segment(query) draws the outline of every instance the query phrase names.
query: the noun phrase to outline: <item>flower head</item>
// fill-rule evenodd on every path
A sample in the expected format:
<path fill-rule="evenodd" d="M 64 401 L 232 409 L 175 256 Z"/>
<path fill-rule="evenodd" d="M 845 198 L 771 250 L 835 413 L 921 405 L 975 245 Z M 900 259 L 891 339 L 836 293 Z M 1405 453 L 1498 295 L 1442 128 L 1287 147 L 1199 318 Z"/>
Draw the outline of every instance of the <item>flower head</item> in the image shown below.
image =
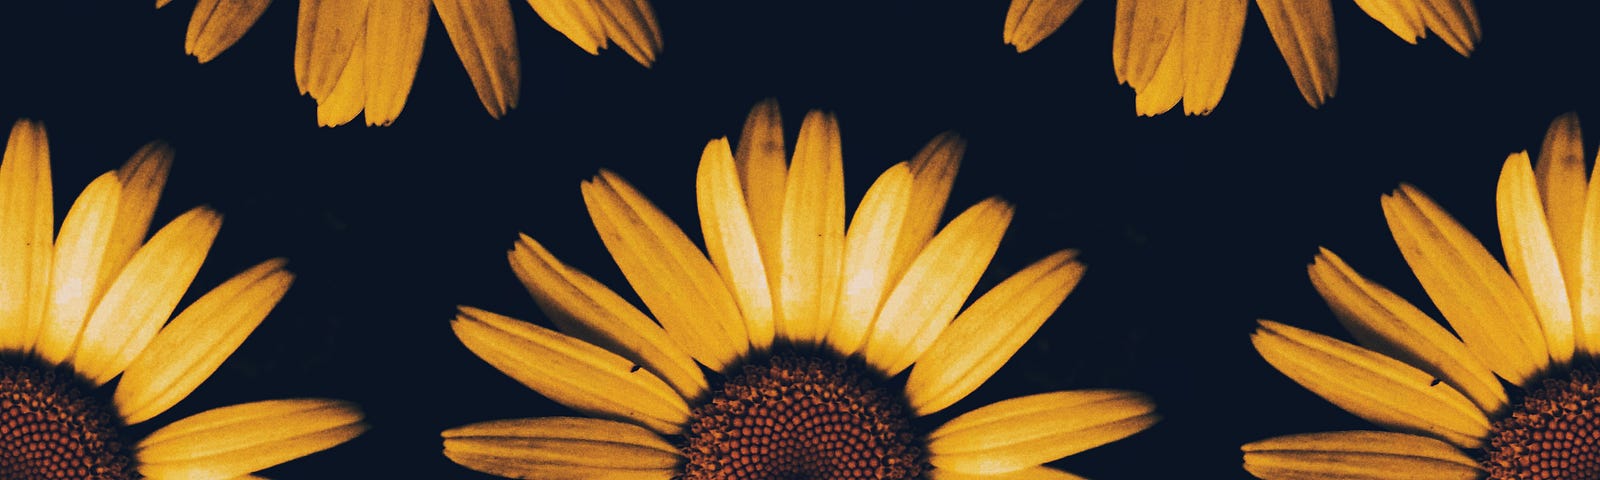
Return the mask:
<path fill-rule="evenodd" d="M 523 235 L 509 254 L 513 268 L 558 331 L 465 306 L 452 325 L 465 346 L 496 368 L 553 400 L 595 418 L 542 418 L 485 422 L 444 431 L 446 456 L 468 468 L 504 476 L 531 477 L 639 472 L 690 479 L 775 478 L 1076 478 L 1042 464 L 1140 432 L 1157 421 L 1151 402 L 1138 393 L 1108 390 L 1050 392 L 1006 400 L 965 413 L 929 431 L 919 421 L 958 402 L 1000 368 L 1059 306 L 1084 272 L 1073 251 L 1058 251 L 1021 270 L 962 310 L 1013 216 L 1010 205 L 995 197 L 978 203 L 937 228 L 965 143 L 951 134 L 940 135 L 911 161 L 892 166 L 868 189 L 846 228 L 839 129 L 832 115 L 811 111 L 803 123 L 789 163 L 777 103 L 768 101 L 754 108 L 735 150 L 723 138 L 708 143 L 700 160 L 696 188 L 705 251 L 622 177 L 605 170 L 583 184 L 582 193 L 601 238 L 650 315 L 583 273 L 561 262 L 533 238 Z"/>

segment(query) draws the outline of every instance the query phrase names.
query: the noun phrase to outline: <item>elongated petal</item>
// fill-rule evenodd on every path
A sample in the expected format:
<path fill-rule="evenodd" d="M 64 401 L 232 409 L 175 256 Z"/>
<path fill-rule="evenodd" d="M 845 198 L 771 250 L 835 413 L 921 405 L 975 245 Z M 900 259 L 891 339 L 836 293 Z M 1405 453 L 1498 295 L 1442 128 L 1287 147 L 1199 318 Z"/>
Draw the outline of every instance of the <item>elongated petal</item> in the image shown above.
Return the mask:
<path fill-rule="evenodd" d="M 1512 154 L 1504 164 L 1497 189 L 1497 210 L 1502 242 L 1508 264 L 1514 278 L 1532 304 L 1542 327 L 1551 361 L 1564 365 L 1570 363 L 1574 352 L 1574 339 L 1572 313 L 1560 264 L 1531 167 L 1526 153 Z"/>
<path fill-rule="evenodd" d="M 54 220 L 49 151 L 44 128 L 41 124 L 25 119 L 14 123 L 0 165 L 0 331 L 25 333 L 18 335 L 0 335 L 0 349 L 16 351 L 32 348 L 25 342 L 37 334 L 48 294 Z"/>
<path fill-rule="evenodd" d="M 126 424 L 136 424 L 160 414 L 187 396 L 221 366 L 224 360 L 236 350 L 286 293 L 294 276 L 283 269 L 286 260 L 274 258 L 233 277 L 195 301 L 166 326 L 127 368 L 113 396 L 113 401 Z"/>
<path fill-rule="evenodd" d="M 607 38 L 642 65 L 650 68 L 662 48 L 662 37 L 654 12 L 647 0 L 593 0 L 601 12 Z"/>
<path fill-rule="evenodd" d="M 327 98 L 333 91 L 364 33 L 367 16 L 368 0 L 301 0 L 295 59 L 296 80 L 302 94 L 309 94 L 315 99 L 320 101 Z"/>
<path fill-rule="evenodd" d="M 255 23 L 270 4 L 271 0 L 200 0 L 194 10 L 187 28 L 185 43 L 186 53 L 195 56 L 201 64 L 208 62 L 237 42 Z"/>
<path fill-rule="evenodd" d="M 1019 53 L 1028 51 L 1056 31 L 1081 4 L 1081 0 L 1012 0 L 1008 10 L 1003 29 L 1003 40 L 1005 44 L 1014 46 Z"/>
<path fill-rule="evenodd" d="M 1428 29 L 1434 32 L 1453 49 L 1463 56 L 1470 56 L 1482 34 L 1473 0 L 1419 0 L 1422 5 L 1421 10 L 1424 22 Z"/>
<path fill-rule="evenodd" d="M 844 241 L 844 211 L 842 157 L 837 120 L 830 114 L 812 110 L 803 121 L 786 187 L 782 220 L 780 248 L 779 315 L 776 327 L 777 337 L 803 346 L 813 344 L 820 339 L 825 327 L 831 324 L 832 305 L 838 289 Z"/>
<path fill-rule="evenodd" d="M 365 41 L 357 41 L 352 52 L 333 89 L 325 96 L 317 97 L 317 122 L 319 126 L 330 127 L 342 125 L 351 121 L 363 110 L 366 98 L 366 76 L 365 67 L 367 63 Z"/>
<path fill-rule="evenodd" d="M 765 99 L 752 108 L 743 127 L 734 155 L 751 220 L 767 271 L 769 285 L 778 285 L 781 254 L 781 230 L 787 174 L 785 142 L 781 116 L 776 99 Z"/>
<path fill-rule="evenodd" d="M 894 375 L 908 367 L 927 349 L 946 327 L 969 295 L 991 260 L 1013 213 L 1011 206 L 998 198 L 989 198 L 970 208 L 955 219 L 932 240 L 887 297 L 869 336 L 865 351 L 865 361 L 887 375 Z"/>
<path fill-rule="evenodd" d="M 34 342 L 36 354 L 49 364 L 60 364 L 70 357 L 84 328 L 87 315 L 98 299 L 95 291 L 108 239 L 113 229 L 120 191 L 120 184 L 115 173 L 109 171 L 92 182 L 77 199 L 63 222 L 61 232 L 57 240 L 50 280 L 50 289 L 43 321 L 36 331 L 37 338 L 29 337 L 25 341 Z"/>
<path fill-rule="evenodd" d="M 1244 29 L 1249 0 L 1187 0 L 1183 30 L 1183 102 L 1186 115 L 1205 115 L 1210 113 L 1220 101 L 1233 69 Z"/>
<path fill-rule="evenodd" d="M 591 55 L 598 54 L 599 49 L 606 47 L 608 43 L 605 34 L 605 28 L 596 5 L 590 0 L 575 1 L 569 0 L 529 0 L 529 4 L 546 23 Z"/>
<path fill-rule="evenodd" d="M 138 251 L 114 281 L 89 317 L 72 363 L 76 369 L 95 385 L 103 384 L 121 372 L 147 345 L 170 316 L 199 269 L 221 225 L 221 217 L 209 208 L 199 207 L 186 212 L 158 231 L 146 245 Z"/>
<path fill-rule="evenodd" d="M 1408 43 L 1415 44 L 1419 38 L 1424 36 L 1425 26 L 1423 21 L 1420 2 L 1413 0 L 1356 0 L 1355 3 L 1372 18 L 1378 21 L 1400 38 Z"/>
<path fill-rule="evenodd" d="M 570 480 L 589 479 L 625 480 L 666 480 L 673 477 L 680 458 L 676 448 L 648 430 L 629 424 L 590 418 L 551 417 L 489 421 L 455 428 L 443 432 L 444 454 L 452 460 L 471 469 L 504 477 Z"/>
<path fill-rule="evenodd" d="M 1005 473 L 989 475 L 963 473 L 952 470 L 935 468 L 928 471 L 926 475 L 929 480 L 1086 480 L 1082 477 L 1049 467 L 1038 466 Z"/>
<path fill-rule="evenodd" d="M 908 402 L 915 416 L 924 416 L 939 411 L 963 398 L 983 383 L 1011 358 L 1051 315 L 1076 285 L 1084 271 L 1084 266 L 1074 260 L 1076 251 L 1062 250 L 1036 262 L 997 285 L 956 318 L 914 366 L 905 386 Z"/>
<path fill-rule="evenodd" d="M 679 434 L 688 416 L 688 408 L 684 400 L 654 374 L 634 367 L 634 363 L 615 354 L 577 339 L 528 323 L 469 307 L 461 307 L 461 312 L 451 325 L 458 337 L 469 350 L 505 374 L 559 403 L 589 414 L 642 425 L 662 434 Z"/>
<path fill-rule="evenodd" d="M 719 372 L 749 352 L 749 341 L 737 304 L 713 266 L 675 223 L 623 180 L 611 172 L 602 171 L 597 177 L 583 184 L 582 191 L 591 216 L 602 239 L 626 278 L 662 325 L 670 337 L 703 364 Z"/>
<path fill-rule="evenodd" d="M 213 409 L 172 423 L 154 432 L 139 442 L 135 449 L 139 472 L 152 479 L 233 478 L 264 469 L 329 448 L 354 438 L 366 430 L 361 409 L 347 402 L 321 399 L 292 399 L 254 402 Z"/>
<path fill-rule="evenodd" d="M 1482 478 L 1483 473 L 1476 461 L 1451 445 L 1432 438 L 1401 433 L 1372 431 L 1341 431 L 1280 436 L 1243 445 L 1245 469 L 1257 477 L 1269 480 L 1283 479 L 1326 478 L 1382 480 L 1400 478 L 1423 480 L 1469 480 Z"/>
<path fill-rule="evenodd" d="M 1578 314 L 1575 329 L 1579 334 L 1576 344 L 1580 350 L 1592 355 L 1600 351 L 1600 175 L 1600 168 L 1595 168 L 1591 173 L 1585 197 L 1580 253 L 1581 257 L 1578 276 L 1582 281 L 1578 298 Z"/>
<path fill-rule="evenodd" d="M 392 123 L 402 110 L 412 86 L 424 47 L 431 6 L 429 0 L 383 0 L 370 4 L 364 38 L 365 110 L 365 123 L 370 126 L 386 126 Z"/>
<path fill-rule="evenodd" d="M 434 4 L 457 53 L 467 71 L 481 102 L 492 117 L 499 118 L 517 105 L 520 88 L 520 62 L 511 12 L 508 0 L 434 0 Z"/>
<path fill-rule="evenodd" d="M 670 340 L 666 332 L 631 304 L 589 276 L 560 262 L 548 250 L 528 236 L 522 235 L 509 256 L 512 268 L 546 316 L 554 322 L 562 332 L 617 354 L 637 364 L 660 377 L 669 384 L 685 399 L 695 399 L 705 392 L 707 383 L 697 364 L 680 346 Z"/>
<path fill-rule="evenodd" d="M 134 154 L 116 173 L 122 186 L 115 228 L 109 239 L 96 292 L 97 297 L 102 294 L 145 240 L 155 210 L 173 160 L 173 151 L 166 143 L 157 141 L 146 145 Z"/>
<path fill-rule="evenodd" d="M 1497 374 L 1518 385 L 1525 385 L 1550 364 L 1542 331 L 1534 312 L 1509 274 L 1488 252 L 1481 243 L 1428 197 L 1409 185 L 1403 185 L 1395 192 L 1382 198 L 1382 202 L 1388 223 L 1401 252 L 1429 296 L 1470 350 Z"/>
<path fill-rule="evenodd" d="M 1052 392 L 1010 399 L 980 408 L 954 418 L 928 435 L 929 462 L 938 468 L 971 474 L 1000 474 L 1032 467 L 1124 438 L 1147 428 L 1159 420 L 1151 401 L 1139 393 L 1108 390 L 1085 390 Z"/>
<path fill-rule="evenodd" d="M 1338 59 L 1333 17 L 1329 0 L 1256 0 L 1282 56 L 1286 61 L 1298 87 L 1307 103 L 1313 107 L 1319 107 L 1336 93 L 1338 73 Z"/>
<path fill-rule="evenodd" d="M 903 227 L 893 254 L 893 267 L 890 277 L 891 281 L 897 281 L 937 231 L 943 213 L 966 146 L 965 140 L 951 132 L 944 132 L 934 138 L 915 155 L 910 163 L 914 182 L 910 205 L 917 206 L 907 210 Z"/>
<path fill-rule="evenodd" d="M 1185 5 L 1184 0 L 1118 0 L 1113 45 L 1113 66 L 1119 82 L 1127 84 L 1139 92 L 1156 74 L 1157 68 L 1182 22 Z"/>
<path fill-rule="evenodd" d="M 1404 363 L 1330 337 L 1274 322 L 1263 320 L 1251 339 L 1257 350 L 1271 365 L 1307 389 L 1349 412 L 1390 429 L 1436 437 L 1465 448 L 1478 448 L 1490 428 L 1485 414 L 1451 386 L 1438 382 L 1430 375 Z"/>
<path fill-rule="evenodd" d="M 709 256 L 737 301 L 744 320 L 752 348 L 758 351 L 768 351 L 774 338 L 774 310 L 772 290 L 768 283 L 768 275 L 746 205 L 732 153 L 726 139 L 719 139 L 709 143 L 704 149 L 697 175 L 696 189 L 702 229 Z"/>
<path fill-rule="evenodd" d="M 849 357 L 858 351 L 864 343 L 891 281 L 892 256 L 883 254 L 895 247 L 908 208 L 913 182 L 909 166 L 903 162 L 892 167 L 879 177 L 863 198 L 850 222 L 845 243 L 841 288 L 833 315 L 834 324 L 824 332 L 827 343 L 842 356 Z"/>
<path fill-rule="evenodd" d="M 1185 29 L 1181 21 L 1167 47 L 1162 54 L 1160 61 L 1153 74 L 1142 86 L 1136 88 L 1135 108 L 1136 114 L 1143 116 L 1152 116 L 1164 113 L 1172 109 L 1182 98 L 1185 83 L 1184 72 L 1184 49 L 1183 41 Z"/>
<path fill-rule="evenodd" d="M 1387 289 L 1361 276 L 1336 255 L 1323 248 L 1308 270 L 1312 283 L 1344 325 L 1365 347 L 1404 362 L 1440 379 L 1468 396 L 1485 412 L 1499 411 L 1509 400 L 1498 378 L 1471 353 L 1464 344 L 1437 322 L 1411 304 Z"/>
<path fill-rule="evenodd" d="M 1540 197 L 1567 291 L 1573 316 L 1576 348 L 1580 354 L 1600 350 L 1600 344 L 1590 345 L 1587 338 L 1592 332 L 1585 330 L 1582 314 L 1585 299 L 1581 293 L 1583 286 L 1583 246 L 1586 194 L 1587 187 L 1581 129 L 1576 114 L 1569 113 L 1559 117 L 1552 122 L 1545 137 L 1534 169 Z"/>

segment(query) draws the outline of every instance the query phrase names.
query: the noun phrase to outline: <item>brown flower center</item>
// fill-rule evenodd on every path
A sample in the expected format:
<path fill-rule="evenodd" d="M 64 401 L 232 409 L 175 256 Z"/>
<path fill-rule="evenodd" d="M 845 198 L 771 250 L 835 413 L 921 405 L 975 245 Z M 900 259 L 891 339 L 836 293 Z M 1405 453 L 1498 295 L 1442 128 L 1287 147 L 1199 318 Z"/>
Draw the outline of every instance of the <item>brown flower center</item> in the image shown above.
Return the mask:
<path fill-rule="evenodd" d="M 849 363 L 796 355 L 781 355 L 745 366 L 742 373 L 731 376 L 707 402 L 693 410 L 683 452 L 687 459 L 684 480 L 739 480 L 758 479 L 785 480 L 914 479 L 922 474 L 926 460 L 911 429 L 902 398 L 881 388 L 861 367 Z"/>
<path fill-rule="evenodd" d="M 79 479 L 112 480 L 137 478 L 132 457 L 117 439 L 119 420 L 103 402 L 84 394 L 79 382 L 73 375 L 0 360 L 0 479 L 33 480 Z"/>
<path fill-rule="evenodd" d="M 1514 406 L 1510 414 L 1495 422 L 1492 426 L 1485 457 L 1481 462 L 1490 479 L 1600 479 L 1600 374 L 1588 369 L 1573 370 L 1569 378 L 1547 378 L 1541 387 L 1530 390 L 1519 406 Z"/>

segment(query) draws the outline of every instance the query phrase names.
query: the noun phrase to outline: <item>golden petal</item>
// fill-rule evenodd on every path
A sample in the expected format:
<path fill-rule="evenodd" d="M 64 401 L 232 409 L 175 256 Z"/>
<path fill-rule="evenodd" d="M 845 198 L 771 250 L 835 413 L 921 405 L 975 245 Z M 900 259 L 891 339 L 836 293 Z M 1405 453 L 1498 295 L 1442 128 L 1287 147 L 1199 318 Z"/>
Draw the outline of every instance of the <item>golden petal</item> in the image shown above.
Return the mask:
<path fill-rule="evenodd" d="M 115 227 L 108 241 L 96 292 L 97 297 L 101 295 L 145 240 L 152 218 L 172 164 L 174 154 L 170 146 L 160 141 L 144 145 L 116 172 L 122 186 Z"/>
<path fill-rule="evenodd" d="M 1329 0 L 1256 0 L 1282 56 L 1286 61 L 1299 89 L 1307 103 L 1313 107 L 1319 107 L 1336 93 L 1338 74 L 1337 44 L 1331 7 Z"/>
<path fill-rule="evenodd" d="M 1503 167 L 1497 189 L 1497 209 L 1502 243 L 1510 270 L 1526 297 L 1531 301 L 1542 328 L 1551 361 L 1563 365 L 1570 364 L 1574 353 L 1574 331 L 1571 306 L 1551 232 L 1545 218 L 1543 205 L 1526 152 L 1509 156 Z"/>
<path fill-rule="evenodd" d="M 1081 0 L 1012 0 L 1006 16 L 1003 32 L 1003 39 L 1005 44 L 1014 46 L 1019 53 L 1028 51 L 1056 31 L 1081 4 Z"/>
<path fill-rule="evenodd" d="M 937 231 L 943 213 L 966 147 L 966 141 L 952 132 L 944 132 L 934 138 L 916 154 L 910 162 L 914 185 L 909 204 L 917 207 L 908 210 L 905 215 L 905 225 L 901 228 L 900 239 L 894 250 L 890 281 L 897 281 Z"/>
<path fill-rule="evenodd" d="M 782 217 L 778 291 L 779 297 L 776 331 L 778 338 L 802 345 L 814 345 L 832 322 L 833 304 L 839 285 L 845 226 L 842 161 L 838 123 L 831 114 L 812 110 L 803 121 L 785 191 Z"/>
<path fill-rule="evenodd" d="M 315 99 L 321 101 L 331 94 L 364 34 L 369 0 L 301 0 L 295 56 L 295 71 L 297 83 L 302 94 L 309 94 Z"/>
<path fill-rule="evenodd" d="M 1210 113 L 1220 101 L 1230 77 L 1240 45 L 1249 3 L 1248 0 L 1188 0 L 1185 12 L 1182 41 L 1183 57 L 1183 102 L 1186 115 L 1205 115 Z"/>
<path fill-rule="evenodd" d="M 108 239 L 113 229 L 121 187 L 115 172 L 107 172 L 93 181 L 75 201 L 64 221 L 56 244 L 46 308 L 42 324 L 24 335 L 24 341 L 35 345 L 35 353 L 44 361 L 53 365 L 67 361 L 76 347 L 90 310 L 99 300 L 95 292 Z"/>
<path fill-rule="evenodd" d="M 412 86 L 423 50 L 432 7 L 428 0 L 385 0 L 370 4 L 364 42 L 365 123 L 370 126 L 386 126 L 391 124 L 402 110 Z"/>
<path fill-rule="evenodd" d="M 540 17 L 549 25 L 582 49 L 592 55 L 597 54 L 599 50 L 608 46 L 604 26 L 599 10 L 592 0 L 529 0 L 529 4 Z"/>
<path fill-rule="evenodd" d="M 1185 87 L 1184 68 L 1184 25 L 1180 23 L 1160 60 L 1152 76 L 1140 87 L 1136 87 L 1135 108 L 1136 114 L 1142 116 L 1152 116 L 1161 114 L 1170 110 L 1181 100 Z"/>
<path fill-rule="evenodd" d="M 520 61 L 511 9 L 507 0 L 434 0 L 434 5 L 458 55 L 467 71 L 481 102 L 492 117 L 500 118 L 517 105 L 520 88 Z"/>
<path fill-rule="evenodd" d="M 359 435 L 368 428 L 362 422 L 363 415 L 358 407 L 347 402 L 321 399 L 290 399 L 254 402 L 213 409 L 179 420 L 153 432 L 134 447 L 139 472 L 148 478 L 233 478 L 261 470 L 335 446 Z"/>
<path fill-rule="evenodd" d="M 1418 0 L 1422 3 L 1421 11 L 1424 22 L 1428 29 L 1434 32 L 1453 49 L 1463 56 L 1470 56 L 1482 34 L 1473 0 Z"/>
<path fill-rule="evenodd" d="M 567 479 L 600 478 L 611 480 L 667 480 L 674 477 L 681 458 L 676 448 L 650 431 L 630 424 L 590 418 L 550 417 L 491 421 L 454 428 L 443 432 L 444 454 L 457 463 L 477 471 L 514 478 Z"/>
<path fill-rule="evenodd" d="M 647 67 L 652 66 L 662 47 L 662 38 L 655 14 L 647 0 L 594 0 L 594 4 L 601 13 L 607 38 L 639 63 Z"/>
<path fill-rule="evenodd" d="M 1172 40 L 1179 37 L 1178 27 L 1183 23 L 1185 0 L 1118 0 L 1113 45 L 1113 65 L 1119 83 L 1127 84 L 1141 92 L 1149 81 L 1157 74 L 1157 70 Z"/>
<path fill-rule="evenodd" d="M 200 63 L 208 62 L 237 42 L 256 22 L 270 4 L 272 0 L 200 0 L 194 10 L 187 28 L 185 43 L 185 49 L 187 53 L 196 57 Z"/>
<path fill-rule="evenodd" d="M 26 341 L 36 335 L 42 319 L 48 293 L 52 254 L 54 221 L 49 151 L 44 128 L 39 123 L 24 119 L 14 123 L 0 165 L 0 331 L 29 333 L 0 336 L 0 350 L 19 351 L 32 348 Z"/>
<path fill-rule="evenodd" d="M 937 468 L 970 474 L 992 475 L 1013 472 L 1032 467 L 1121 439 L 1150 427 L 1159 420 L 1152 402 L 1140 393 L 1109 390 L 1083 390 L 1043 393 L 1001 401 L 958 416 L 928 434 L 927 445 L 930 463 Z"/>
<path fill-rule="evenodd" d="M 891 256 L 883 254 L 896 246 L 908 207 L 913 184 L 910 167 L 904 161 L 892 167 L 879 177 L 864 196 L 849 224 L 845 241 L 841 290 L 833 314 L 834 324 L 824 332 L 826 343 L 842 356 L 850 357 L 860 350 L 891 282 Z"/>
<path fill-rule="evenodd" d="M 731 150 L 725 138 L 711 141 L 704 149 L 697 175 L 696 191 L 702 229 L 708 254 L 738 302 L 753 349 L 764 352 L 770 348 L 775 334 L 773 295 L 768 282 L 768 274 L 746 204 Z"/>
<path fill-rule="evenodd" d="M 1377 20 L 1400 38 L 1408 43 L 1414 44 L 1425 35 L 1425 26 L 1422 18 L 1421 3 L 1417 0 L 1355 0 L 1356 4 L 1373 19 Z"/>
<path fill-rule="evenodd" d="M 766 99 L 753 107 L 743 127 L 734 155 L 741 185 L 768 277 L 768 286 L 774 286 L 779 284 L 781 258 L 781 230 L 787 174 L 786 155 L 781 115 L 775 99 Z"/>
<path fill-rule="evenodd" d="M 1326 478 L 1381 480 L 1399 478 L 1422 480 L 1473 480 L 1482 478 L 1484 474 L 1476 461 L 1451 445 L 1432 438 L 1400 433 L 1373 431 L 1342 431 L 1290 435 L 1271 438 L 1244 445 L 1244 468 L 1255 476 L 1268 480 L 1285 479 Z"/>
<path fill-rule="evenodd" d="M 1570 301 L 1573 316 L 1576 348 L 1579 353 L 1600 353 L 1600 343 L 1589 344 L 1588 336 L 1600 333 L 1585 329 L 1582 321 L 1583 285 L 1582 267 L 1586 193 L 1587 185 L 1581 129 L 1576 115 L 1570 112 L 1555 119 L 1550 126 L 1534 168 L 1545 215 Z"/>
<path fill-rule="evenodd" d="M 317 122 L 319 126 L 330 127 L 342 125 L 351 121 L 363 110 L 367 94 L 365 82 L 366 78 L 365 67 L 367 62 L 365 42 L 357 41 L 353 50 L 333 89 L 325 96 L 317 97 Z"/>

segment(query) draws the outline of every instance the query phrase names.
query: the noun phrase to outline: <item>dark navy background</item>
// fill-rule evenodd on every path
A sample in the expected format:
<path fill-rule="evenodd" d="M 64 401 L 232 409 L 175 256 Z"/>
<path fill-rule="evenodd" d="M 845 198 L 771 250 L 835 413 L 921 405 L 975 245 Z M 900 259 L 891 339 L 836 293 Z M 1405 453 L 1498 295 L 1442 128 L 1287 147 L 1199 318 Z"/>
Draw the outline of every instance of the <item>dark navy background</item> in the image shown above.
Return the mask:
<path fill-rule="evenodd" d="M 13 2 L 0 9 L 0 123 L 27 116 L 44 122 L 50 134 L 59 216 L 82 187 L 151 139 L 166 139 L 179 153 L 157 221 L 206 203 L 225 214 L 224 227 L 189 299 L 262 259 L 287 255 L 299 281 L 267 321 L 208 382 L 152 426 L 216 406 L 268 398 L 327 395 L 363 404 L 373 430 L 345 445 L 265 473 L 280 478 L 341 478 L 389 475 L 479 479 L 440 456 L 439 430 L 489 419 L 571 414 L 471 356 L 447 327 L 458 303 L 543 322 L 503 255 L 519 231 L 534 235 L 565 260 L 621 291 L 628 291 L 586 217 L 577 184 L 603 167 L 620 172 L 698 238 L 692 182 L 700 149 L 709 139 L 737 133 L 750 106 L 766 96 L 780 99 L 791 139 L 806 109 L 831 109 L 842 123 L 848 202 L 852 208 L 875 176 L 944 130 L 958 131 L 971 142 L 950 202 L 954 210 L 995 194 L 1015 202 L 1018 214 L 980 290 L 1057 248 L 1080 248 L 1090 269 L 1078 289 L 1014 360 L 952 413 L 1022 394 L 1069 388 L 1121 388 L 1149 392 L 1167 419 L 1145 433 L 1056 463 L 1089 478 L 1238 477 L 1240 443 L 1280 434 L 1370 427 L 1291 383 L 1260 360 L 1246 340 L 1257 318 L 1276 319 L 1348 339 L 1309 284 L 1304 268 L 1320 244 L 1336 250 L 1355 268 L 1432 311 L 1390 239 L 1377 198 L 1404 180 L 1432 195 L 1498 252 L 1492 190 L 1506 154 L 1538 146 L 1549 120 L 1568 110 L 1584 114 L 1591 148 L 1600 131 L 1600 84 L 1591 72 L 1599 49 L 1589 2 L 1479 2 L 1485 40 L 1469 60 L 1432 38 L 1408 46 L 1346 1 L 1334 1 L 1342 73 L 1337 96 L 1319 111 L 1305 106 L 1261 18 L 1252 6 L 1233 78 L 1219 107 L 1208 117 L 1136 118 L 1131 89 L 1116 84 L 1110 61 L 1114 1 L 1086 2 L 1058 33 L 1022 56 L 999 41 L 1007 2 L 654 2 L 666 40 L 655 69 L 642 69 L 618 50 L 591 58 L 548 27 L 522 2 L 513 2 L 523 63 L 521 106 L 498 122 L 484 113 L 438 19 L 432 20 L 422 63 L 405 110 L 391 128 L 316 128 L 312 99 L 297 96 L 291 69 L 297 2 L 279 0 L 237 45 L 206 66 L 181 51 L 191 0 L 157 11 L 147 2 Z"/>

